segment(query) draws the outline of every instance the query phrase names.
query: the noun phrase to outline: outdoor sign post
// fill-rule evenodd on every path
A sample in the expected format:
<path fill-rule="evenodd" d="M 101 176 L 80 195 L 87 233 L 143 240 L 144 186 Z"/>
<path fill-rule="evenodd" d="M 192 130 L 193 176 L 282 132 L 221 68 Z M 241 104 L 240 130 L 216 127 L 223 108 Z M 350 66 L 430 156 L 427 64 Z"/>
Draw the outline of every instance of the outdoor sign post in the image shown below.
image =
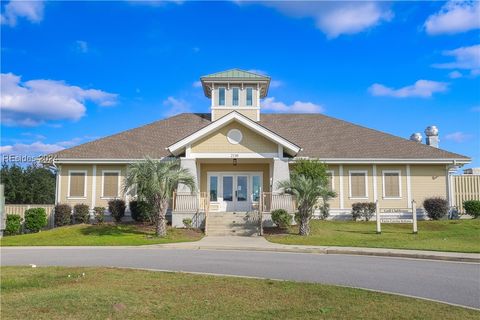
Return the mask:
<path fill-rule="evenodd" d="M 378 199 L 376 202 L 376 232 L 377 234 L 381 234 L 381 225 L 380 214 L 380 210 L 378 204 Z"/>

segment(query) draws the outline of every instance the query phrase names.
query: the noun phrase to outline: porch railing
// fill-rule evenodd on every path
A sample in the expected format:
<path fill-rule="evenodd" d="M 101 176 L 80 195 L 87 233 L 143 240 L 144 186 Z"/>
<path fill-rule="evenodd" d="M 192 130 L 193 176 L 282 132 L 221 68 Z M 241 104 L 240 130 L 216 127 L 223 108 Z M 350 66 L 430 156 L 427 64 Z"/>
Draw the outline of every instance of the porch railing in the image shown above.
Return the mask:
<path fill-rule="evenodd" d="M 190 193 L 180 193 L 174 192 L 173 196 L 172 207 L 173 211 L 188 212 L 202 212 L 207 209 L 209 204 L 208 197 L 206 192 Z"/>
<path fill-rule="evenodd" d="M 262 212 L 267 213 L 277 209 L 283 209 L 290 213 L 295 212 L 297 208 L 296 201 L 294 196 L 289 194 L 280 194 L 268 192 L 263 192 L 262 197 L 260 203 L 260 208 Z"/>

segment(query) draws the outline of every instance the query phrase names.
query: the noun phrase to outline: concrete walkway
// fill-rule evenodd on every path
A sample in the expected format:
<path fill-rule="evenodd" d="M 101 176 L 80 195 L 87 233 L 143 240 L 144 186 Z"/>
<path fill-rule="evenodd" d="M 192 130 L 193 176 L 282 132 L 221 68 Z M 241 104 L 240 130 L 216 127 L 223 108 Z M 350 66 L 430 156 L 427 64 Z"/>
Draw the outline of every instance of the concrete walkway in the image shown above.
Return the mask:
<path fill-rule="evenodd" d="M 148 247 L 183 249 L 225 250 L 269 251 L 278 252 L 315 253 L 324 254 L 346 254 L 361 255 L 380 256 L 425 259 L 451 261 L 475 262 L 480 263 L 480 254 L 448 252 L 398 249 L 373 248 L 353 247 L 323 246 L 291 245 L 286 245 L 269 242 L 265 238 L 257 236 L 253 237 L 231 236 L 206 236 L 199 241 L 153 245 Z"/>

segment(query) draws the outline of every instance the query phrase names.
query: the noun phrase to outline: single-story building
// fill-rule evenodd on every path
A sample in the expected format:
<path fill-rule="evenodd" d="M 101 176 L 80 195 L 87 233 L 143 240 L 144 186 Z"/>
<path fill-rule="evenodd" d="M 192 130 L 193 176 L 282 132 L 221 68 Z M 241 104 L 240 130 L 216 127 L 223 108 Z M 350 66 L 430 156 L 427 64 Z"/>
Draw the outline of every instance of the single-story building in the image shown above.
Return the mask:
<path fill-rule="evenodd" d="M 349 217 L 352 203 L 378 201 L 378 205 L 399 216 L 412 214 L 412 200 L 416 201 L 418 209 L 422 212 L 421 204 L 426 197 L 438 196 L 451 199 L 451 173 L 471 160 L 467 157 L 438 148 L 438 130 L 433 125 L 426 130 L 426 144 L 422 143 L 421 134 L 414 134 L 409 140 L 321 114 L 262 114 L 261 99 L 268 95 L 270 77 L 235 69 L 200 77 L 204 93 L 211 101 L 211 113 L 184 113 L 54 153 L 53 162 L 58 169 L 55 202 L 71 204 L 84 203 L 91 207 L 106 206 L 109 199 L 120 198 L 128 201 L 133 196 L 122 194 L 122 185 L 129 164 L 148 157 L 156 159 L 179 158 L 182 166 L 189 169 L 196 179 L 199 192 L 192 193 L 183 187 L 178 189 L 172 202 L 171 218 L 174 226 L 181 226 L 183 217 L 195 217 L 202 220 L 205 215 L 198 216 L 199 212 L 219 213 L 261 211 L 267 214 L 275 207 L 295 211 L 295 200 L 289 196 L 278 193 L 277 182 L 289 178 L 289 173 L 296 160 L 302 158 L 316 159 L 327 163 L 330 177 L 330 187 L 338 195 L 330 201 L 331 219 Z"/>

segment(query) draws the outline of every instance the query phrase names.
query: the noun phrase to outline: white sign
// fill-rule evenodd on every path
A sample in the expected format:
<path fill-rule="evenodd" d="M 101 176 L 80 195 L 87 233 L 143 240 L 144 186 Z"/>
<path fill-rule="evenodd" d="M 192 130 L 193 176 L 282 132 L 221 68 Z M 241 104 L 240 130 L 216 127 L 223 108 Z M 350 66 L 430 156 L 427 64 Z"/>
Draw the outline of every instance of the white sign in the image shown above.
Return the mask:
<path fill-rule="evenodd" d="M 401 208 L 380 208 L 380 213 L 401 213 L 411 211 L 411 209 L 405 208 L 407 209 Z"/>
<path fill-rule="evenodd" d="M 413 219 L 408 219 L 390 218 L 382 218 L 380 219 L 381 223 L 413 223 Z"/>

